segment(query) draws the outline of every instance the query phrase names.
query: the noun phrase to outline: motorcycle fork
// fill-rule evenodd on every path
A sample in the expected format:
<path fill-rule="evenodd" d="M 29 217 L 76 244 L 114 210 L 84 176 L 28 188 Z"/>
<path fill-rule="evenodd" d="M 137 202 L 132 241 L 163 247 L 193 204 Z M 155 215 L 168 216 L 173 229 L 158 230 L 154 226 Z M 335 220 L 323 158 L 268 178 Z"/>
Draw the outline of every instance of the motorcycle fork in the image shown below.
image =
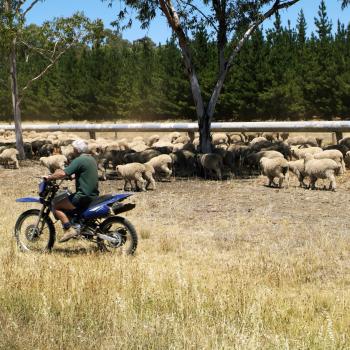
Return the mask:
<path fill-rule="evenodd" d="M 43 219 L 43 217 L 47 216 L 50 209 L 47 206 L 43 205 L 40 211 L 35 227 L 41 235 L 41 233 L 43 228 L 43 223 L 44 223 L 42 219 Z M 41 227 L 38 226 L 41 224 Z"/>

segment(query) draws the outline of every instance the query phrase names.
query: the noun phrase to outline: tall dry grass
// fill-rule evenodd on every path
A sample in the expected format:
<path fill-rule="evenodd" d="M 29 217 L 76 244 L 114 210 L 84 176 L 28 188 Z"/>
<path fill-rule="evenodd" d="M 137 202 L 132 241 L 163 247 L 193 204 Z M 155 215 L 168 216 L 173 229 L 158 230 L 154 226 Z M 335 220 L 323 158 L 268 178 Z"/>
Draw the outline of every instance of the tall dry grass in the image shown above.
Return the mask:
<path fill-rule="evenodd" d="M 350 236 L 348 230 L 350 221 L 346 211 L 350 197 L 343 186 L 339 193 L 305 191 L 295 188 L 279 191 L 263 188 L 261 179 L 243 181 L 235 180 L 224 182 L 189 181 L 159 184 L 157 191 L 135 195 L 137 206 L 128 216 L 141 234 L 136 256 L 131 258 L 96 252 L 89 244 L 77 241 L 55 246 L 52 254 L 22 254 L 17 251 L 12 235 L 15 218 L 28 206 L 14 203 L 16 197 L 30 194 L 36 190 L 35 180 L 30 176 L 41 174 L 39 168 L 26 168 L 21 171 L 0 170 L 1 219 L 0 236 L 0 349 L 300 349 L 350 349 Z M 117 190 L 121 183 L 108 181 L 101 186 L 103 192 Z"/>

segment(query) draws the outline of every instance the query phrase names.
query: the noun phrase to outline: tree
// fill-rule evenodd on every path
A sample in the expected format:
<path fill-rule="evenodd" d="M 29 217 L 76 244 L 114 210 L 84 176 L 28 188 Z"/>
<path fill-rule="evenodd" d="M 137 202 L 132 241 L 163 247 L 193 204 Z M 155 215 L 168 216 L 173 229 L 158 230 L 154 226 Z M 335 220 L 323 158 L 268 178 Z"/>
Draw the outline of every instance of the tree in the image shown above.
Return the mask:
<path fill-rule="evenodd" d="M 32 84 L 43 77 L 56 63 L 65 52 L 75 43 L 80 41 L 85 32 L 86 18 L 79 14 L 74 15 L 70 18 L 58 18 L 51 22 L 46 22 L 40 29 L 41 40 L 33 40 L 32 36 L 24 37 L 26 16 L 29 12 L 38 4 L 40 0 L 33 0 L 28 3 L 27 0 L 0 0 L 0 31 L 2 42 L 2 46 L 8 54 L 8 59 L 10 70 L 10 75 L 13 115 L 14 119 L 16 136 L 16 145 L 20 159 L 25 159 L 21 121 L 21 103 L 25 94 Z M 42 66 L 40 70 L 27 80 L 22 88 L 19 83 L 17 59 L 18 49 L 24 46 L 26 50 L 45 59 L 46 63 Z M 38 39 L 38 35 L 34 38 Z"/>
<path fill-rule="evenodd" d="M 277 12 L 295 4 L 300 0 L 262 0 L 256 1 L 244 0 L 213 0 L 209 2 L 205 0 L 200 6 L 197 1 L 189 0 L 179 0 L 175 3 L 170 0 L 125 0 L 125 5 L 137 10 L 138 18 L 141 22 L 143 27 L 147 27 L 160 9 L 165 16 L 169 25 L 177 37 L 182 54 L 187 74 L 189 79 L 199 126 L 201 151 L 207 153 L 212 151 L 211 138 L 211 124 L 219 97 L 225 80 L 234 63 L 237 56 L 243 46 L 248 40 L 256 29 L 268 18 Z M 188 33 L 189 29 L 194 28 L 203 23 L 210 28 L 216 38 L 216 43 L 218 60 L 216 80 L 209 99 L 204 99 L 193 60 Z M 126 11 L 121 11 L 119 18 L 124 18 Z"/>

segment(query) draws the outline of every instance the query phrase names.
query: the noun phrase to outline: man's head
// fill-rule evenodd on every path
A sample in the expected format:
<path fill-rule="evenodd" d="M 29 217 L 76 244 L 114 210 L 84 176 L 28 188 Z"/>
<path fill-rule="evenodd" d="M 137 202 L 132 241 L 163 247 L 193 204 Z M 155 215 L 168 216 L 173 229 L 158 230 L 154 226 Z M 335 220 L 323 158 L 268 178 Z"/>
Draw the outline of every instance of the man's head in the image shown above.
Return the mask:
<path fill-rule="evenodd" d="M 86 143 L 82 140 L 76 140 L 72 142 L 72 147 L 73 145 L 75 155 L 76 157 L 83 153 L 87 153 L 88 151 L 88 147 Z"/>

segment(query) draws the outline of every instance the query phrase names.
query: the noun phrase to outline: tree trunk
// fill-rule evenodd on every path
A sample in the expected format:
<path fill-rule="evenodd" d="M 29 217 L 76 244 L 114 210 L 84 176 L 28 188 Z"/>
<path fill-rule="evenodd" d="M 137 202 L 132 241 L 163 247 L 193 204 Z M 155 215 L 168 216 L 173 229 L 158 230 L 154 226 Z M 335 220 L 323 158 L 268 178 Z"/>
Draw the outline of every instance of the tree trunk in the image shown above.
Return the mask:
<path fill-rule="evenodd" d="M 199 132 L 200 148 L 200 152 L 203 153 L 210 153 L 212 152 L 212 148 L 211 127 L 211 121 L 210 123 L 211 117 L 210 119 L 206 112 L 205 111 L 204 115 L 199 118 Z"/>
<path fill-rule="evenodd" d="M 12 44 L 10 56 L 10 76 L 11 80 L 12 100 L 14 121 L 15 125 L 16 143 L 16 147 L 19 153 L 19 159 L 23 160 L 25 157 L 23 138 L 22 133 L 21 118 L 20 101 L 18 91 L 17 71 L 16 50 L 16 38 L 12 39 Z"/>

